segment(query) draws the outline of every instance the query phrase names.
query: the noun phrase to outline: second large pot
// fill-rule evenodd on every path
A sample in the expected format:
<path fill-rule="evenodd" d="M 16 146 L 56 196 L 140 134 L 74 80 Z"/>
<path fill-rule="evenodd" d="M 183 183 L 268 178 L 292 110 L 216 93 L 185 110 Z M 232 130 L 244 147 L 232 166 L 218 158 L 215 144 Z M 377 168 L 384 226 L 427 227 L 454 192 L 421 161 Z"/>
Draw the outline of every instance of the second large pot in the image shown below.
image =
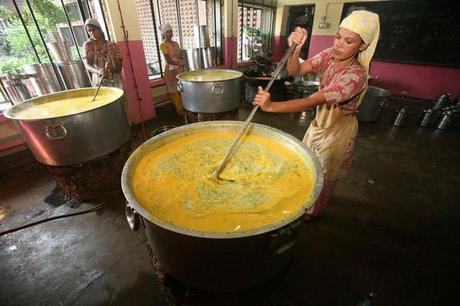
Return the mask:
<path fill-rule="evenodd" d="M 85 96 L 90 101 L 95 90 L 94 88 L 79 89 L 51 94 L 28 100 L 12 107 L 3 113 L 6 117 L 14 120 L 21 130 L 23 137 L 37 160 L 42 163 L 53 166 L 65 166 L 90 161 L 110 153 L 124 145 L 130 137 L 130 127 L 123 106 L 123 90 L 117 88 L 101 87 L 99 94 L 107 91 L 115 97 L 109 103 L 86 111 L 63 116 L 34 119 L 23 119 L 18 114 L 25 108 L 36 108 L 39 104 L 54 103 L 58 104 L 61 99 Z"/>
<path fill-rule="evenodd" d="M 124 167 L 122 175 L 122 184 L 123 192 L 131 207 L 141 215 L 148 242 L 162 267 L 175 278 L 193 287 L 213 291 L 232 291 L 251 287 L 268 280 L 287 265 L 295 251 L 305 210 L 315 202 L 320 192 L 323 182 L 322 169 L 314 153 L 296 138 L 278 130 L 258 124 L 252 124 L 246 133 L 282 144 L 304 160 L 314 174 L 313 191 L 304 201 L 300 209 L 283 219 L 265 226 L 244 231 L 220 232 L 197 231 L 174 225 L 156 216 L 143 206 L 134 193 L 133 188 L 133 177 L 137 166 L 144 156 L 172 142 L 179 141 L 185 137 L 205 132 L 224 133 L 230 132 L 236 134 L 245 122 L 229 121 L 211 121 L 187 125 L 169 130 L 152 138 L 140 146 L 130 157 Z M 157 193 L 168 192 L 158 188 Z M 251 218 L 249 213 L 246 217 Z"/>
<path fill-rule="evenodd" d="M 178 89 L 181 93 L 182 101 L 184 108 L 189 111 L 199 113 L 217 113 L 229 111 L 238 107 L 240 102 L 240 80 L 243 74 L 239 71 L 226 69 L 211 69 L 186 72 L 177 75 L 178 83 Z"/>

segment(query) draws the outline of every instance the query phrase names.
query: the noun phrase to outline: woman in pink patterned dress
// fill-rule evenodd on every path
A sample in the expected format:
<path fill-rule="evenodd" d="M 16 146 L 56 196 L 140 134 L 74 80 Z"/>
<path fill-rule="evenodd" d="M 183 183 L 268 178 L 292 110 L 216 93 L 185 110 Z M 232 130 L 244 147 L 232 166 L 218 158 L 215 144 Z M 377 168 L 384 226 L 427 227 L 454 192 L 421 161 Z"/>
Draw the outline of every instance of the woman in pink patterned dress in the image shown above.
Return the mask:
<path fill-rule="evenodd" d="M 337 182 L 351 166 L 351 157 L 358 130 L 358 123 L 355 115 L 367 88 L 369 64 L 375 50 L 379 34 L 379 20 L 378 15 L 367 11 L 355 11 L 341 22 L 332 47 L 325 50 L 300 65 L 299 56 L 302 46 L 307 38 L 307 31 L 299 27 L 288 37 L 288 45 L 298 44 L 288 62 L 287 68 L 291 75 L 303 75 L 310 72 L 319 72 L 321 76 L 319 91 L 307 97 L 283 102 L 271 102 L 269 93 L 260 88 L 254 100 L 254 105 L 259 105 L 262 110 L 269 112 L 297 112 L 316 107 L 316 115 L 305 135 L 303 141 L 318 157 L 322 166 L 325 178 L 323 188 L 317 201 L 307 212 L 306 219 L 321 215 L 329 199 L 332 195 Z"/>
<path fill-rule="evenodd" d="M 118 46 L 116 43 L 105 40 L 104 34 L 98 21 L 94 18 L 90 18 L 85 21 L 85 27 L 90 39 L 83 44 L 85 68 L 92 73 L 92 82 L 93 86 L 98 86 L 101 78 L 104 77 L 102 85 L 105 86 L 117 87 L 123 89 L 123 83 L 120 74 L 122 66 L 122 60 Z"/>

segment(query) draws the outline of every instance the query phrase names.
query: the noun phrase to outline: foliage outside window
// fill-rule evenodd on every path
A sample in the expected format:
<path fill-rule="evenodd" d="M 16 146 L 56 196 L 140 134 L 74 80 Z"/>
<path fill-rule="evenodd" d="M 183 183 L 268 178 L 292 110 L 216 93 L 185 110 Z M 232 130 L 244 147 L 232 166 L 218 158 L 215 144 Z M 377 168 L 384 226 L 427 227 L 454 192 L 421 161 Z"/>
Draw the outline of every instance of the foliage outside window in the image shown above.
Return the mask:
<path fill-rule="evenodd" d="M 47 52 L 46 43 L 56 41 L 67 41 L 71 47 L 73 60 L 81 60 L 83 44 L 88 38 L 84 25 L 84 19 L 93 16 L 103 19 L 99 0 L 0 0 L 0 81 L 5 76 L 11 74 L 19 74 L 23 72 L 23 68 L 26 64 L 55 62 Z M 29 85 L 27 80 L 22 81 L 31 91 L 32 96 L 37 95 Z M 0 104 L 4 99 L 5 93 L 1 93 Z M 101 25 L 105 28 L 105 22 L 101 21 Z"/>
<path fill-rule="evenodd" d="M 162 40 L 160 28 L 160 24 L 167 23 L 171 24 L 174 33 L 173 40 L 178 42 L 181 48 L 184 50 L 196 48 L 195 44 L 194 27 L 199 24 L 207 26 L 209 36 L 210 46 L 215 47 L 217 51 L 217 58 L 221 52 L 221 42 L 222 36 L 221 32 L 222 26 L 221 27 L 222 18 L 220 18 L 223 5 L 223 1 L 216 0 L 136 0 L 137 9 L 140 25 L 140 29 L 150 78 L 161 78 L 164 65 L 164 60 L 159 49 Z"/>

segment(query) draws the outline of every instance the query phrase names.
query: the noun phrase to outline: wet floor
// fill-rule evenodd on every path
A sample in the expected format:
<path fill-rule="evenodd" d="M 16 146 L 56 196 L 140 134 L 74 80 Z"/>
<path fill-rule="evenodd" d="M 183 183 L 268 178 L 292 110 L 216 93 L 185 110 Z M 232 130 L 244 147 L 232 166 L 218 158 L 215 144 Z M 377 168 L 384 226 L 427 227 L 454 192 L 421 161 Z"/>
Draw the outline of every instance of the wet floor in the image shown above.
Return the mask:
<path fill-rule="evenodd" d="M 170 280 L 165 282 L 160 270 L 156 269 L 143 232 L 130 230 L 125 220 L 123 195 L 119 193 L 110 198 L 84 203 L 70 202 L 56 187 L 54 180 L 46 167 L 35 162 L 29 151 L 23 151 L 1 159 L 0 190 L 0 231 L 45 218 L 84 210 L 104 202 L 103 208 L 95 212 L 47 222 L 0 237 L 0 305 L 285 305 L 453 305 L 460 285 L 460 247 L 458 241 L 460 234 L 460 212 L 458 190 L 460 183 L 460 129 L 437 131 L 433 129 L 417 128 L 416 117 L 422 106 L 415 102 L 410 104 L 411 114 L 404 128 L 392 128 L 391 121 L 394 113 L 387 108 L 378 123 L 362 123 L 351 169 L 348 175 L 338 186 L 337 191 L 322 217 L 310 223 L 304 223 L 296 254 L 287 268 L 271 282 L 246 291 L 226 294 L 209 294 L 188 289 Z M 253 121 L 278 128 L 301 139 L 311 118 L 311 113 L 295 114 L 266 114 L 258 111 Z M 175 115 L 171 104 L 157 108 L 158 116 L 146 126 L 146 134 L 163 125 L 182 125 L 183 119 Z M 251 108 L 243 104 L 238 115 L 244 120 Z M 137 127 L 135 143 L 142 143 L 141 129 Z M 399 102 L 393 101 L 389 108 L 396 109 Z"/>

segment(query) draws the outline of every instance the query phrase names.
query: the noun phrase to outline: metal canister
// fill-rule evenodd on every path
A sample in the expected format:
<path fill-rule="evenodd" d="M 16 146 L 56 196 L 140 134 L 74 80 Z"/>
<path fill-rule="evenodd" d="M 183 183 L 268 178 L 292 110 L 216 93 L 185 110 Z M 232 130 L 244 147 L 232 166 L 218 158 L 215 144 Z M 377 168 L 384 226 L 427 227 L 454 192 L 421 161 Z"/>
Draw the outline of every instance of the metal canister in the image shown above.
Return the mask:
<path fill-rule="evenodd" d="M 445 93 L 441 95 L 437 98 L 437 99 L 435 103 L 434 102 L 433 110 L 439 110 L 443 108 L 447 103 L 450 99 L 450 95 L 451 94 Z"/>
<path fill-rule="evenodd" d="M 398 111 L 393 121 L 393 126 L 397 127 L 401 127 L 404 126 L 408 111 L 408 107 L 406 106 L 402 106 Z"/>
<path fill-rule="evenodd" d="M 435 115 L 435 111 L 431 108 L 425 108 L 422 113 L 421 120 L 420 118 L 419 125 L 422 127 L 431 127 L 433 124 Z"/>
<path fill-rule="evenodd" d="M 437 122 L 436 128 L 440 130 L 446 130 L 450 124 L 451 122 L 451 118 L 453 114 L 453 112 L 452 110 L 448 110 L 444 112 L 441 118 L 438 123 Z"/>

